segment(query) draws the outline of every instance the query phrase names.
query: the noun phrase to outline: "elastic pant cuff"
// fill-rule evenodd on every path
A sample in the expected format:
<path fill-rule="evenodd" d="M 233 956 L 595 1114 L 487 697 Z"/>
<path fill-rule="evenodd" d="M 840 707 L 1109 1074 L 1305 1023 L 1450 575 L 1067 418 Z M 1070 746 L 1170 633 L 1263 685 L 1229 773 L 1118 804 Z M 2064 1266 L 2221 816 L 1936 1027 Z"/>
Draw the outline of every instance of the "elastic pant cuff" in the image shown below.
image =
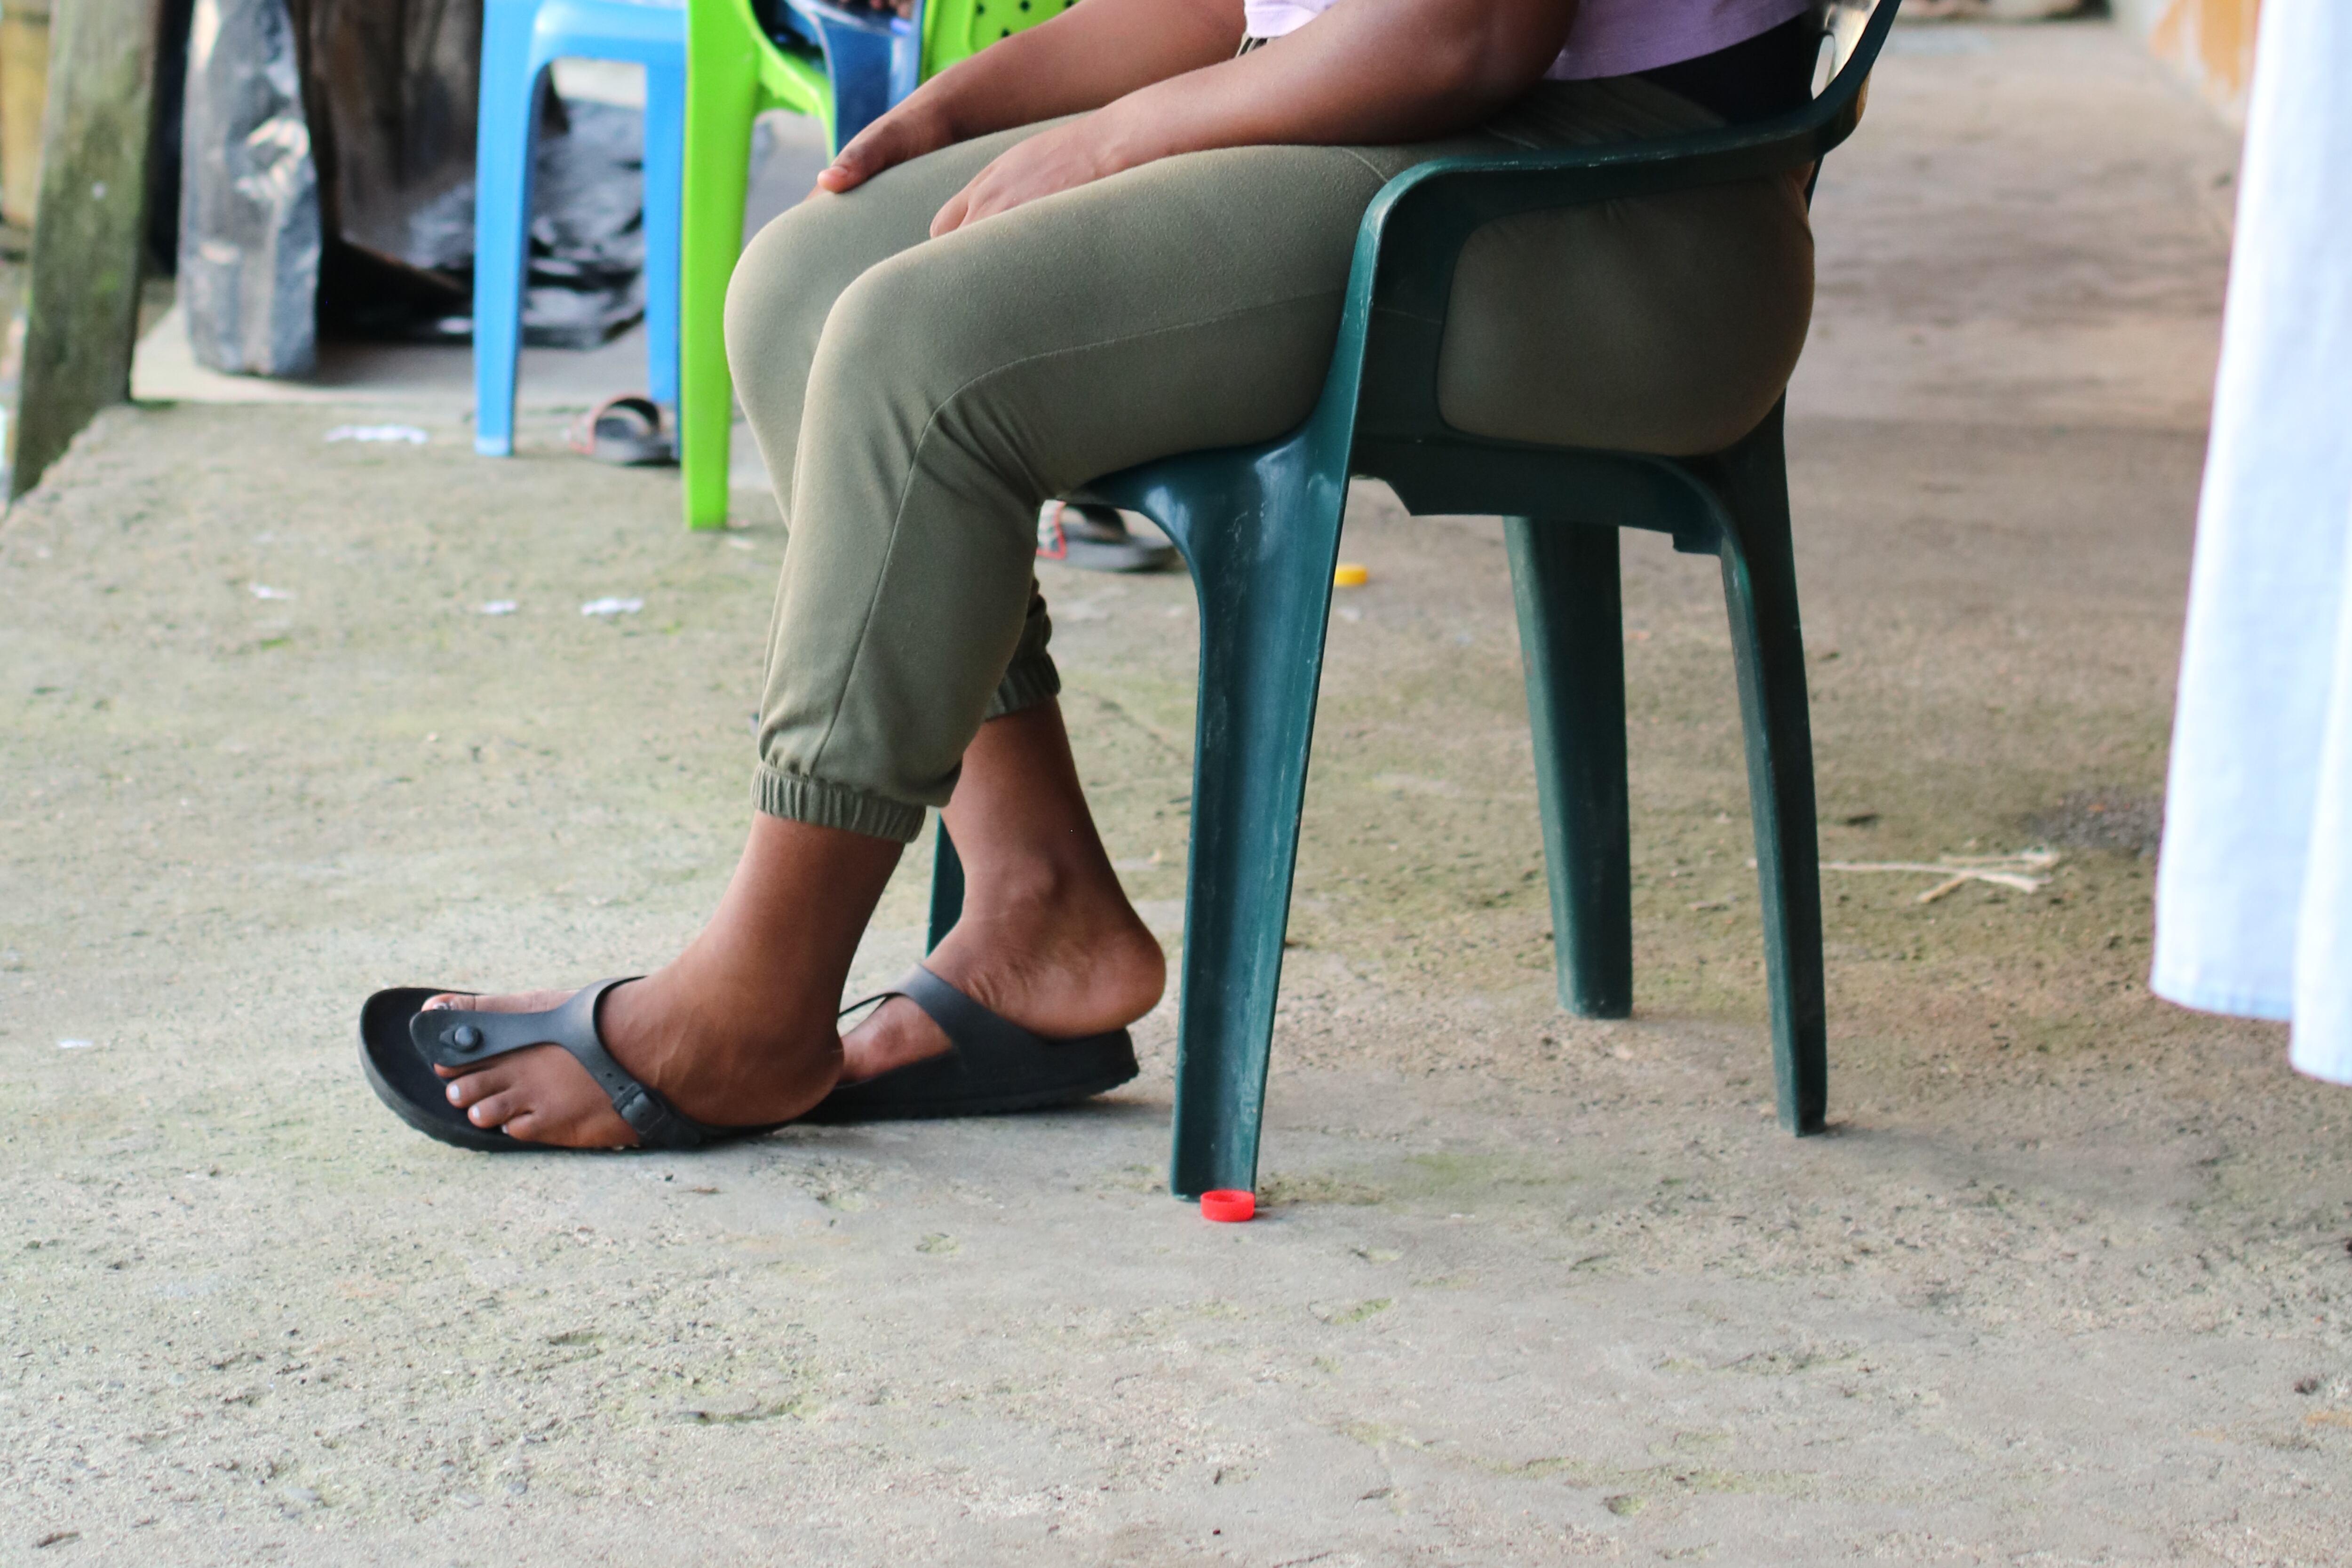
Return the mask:
<path fill-rule="evenodd" d="M 924 807 L 888 799 L 836 784 L 782 773 L 762 763 L 754 773 L 754 807 L 763 815 L 909 844 L 920 835 L 927 815 Z"/>
<path fill-rule="evenodd" d="M 1055 698 L 1061 689 L 1058 670 L 1050 655 L 1043 652 L 1018 658 L 1001 680 L 983 716 L 985 721 L 1043 704 Z"/>

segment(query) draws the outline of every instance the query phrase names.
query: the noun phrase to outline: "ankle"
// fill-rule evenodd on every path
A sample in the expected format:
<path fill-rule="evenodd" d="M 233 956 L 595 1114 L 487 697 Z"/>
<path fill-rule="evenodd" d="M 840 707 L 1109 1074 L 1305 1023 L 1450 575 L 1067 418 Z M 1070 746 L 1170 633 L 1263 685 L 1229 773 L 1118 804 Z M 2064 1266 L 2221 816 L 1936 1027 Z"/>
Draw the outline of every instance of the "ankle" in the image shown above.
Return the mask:
<path fill-rule="evenodd" d="M 965 905 L 968 914 L 982 921 L 1048 928 L 1074 922 L 1089 923 L 1133 918 L 1124 889 L 1105 863 L 1076 856 L 1059 858 L 1026 856 L 994 864 L 968 864 Z"/>

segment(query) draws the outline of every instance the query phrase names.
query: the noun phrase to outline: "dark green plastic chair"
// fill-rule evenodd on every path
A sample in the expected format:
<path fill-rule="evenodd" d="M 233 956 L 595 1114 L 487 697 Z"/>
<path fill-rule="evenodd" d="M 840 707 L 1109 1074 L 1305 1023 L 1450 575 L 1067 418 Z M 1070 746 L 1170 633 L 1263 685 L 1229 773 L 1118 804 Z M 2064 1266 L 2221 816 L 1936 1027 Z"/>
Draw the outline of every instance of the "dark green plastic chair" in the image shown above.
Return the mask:
<path fill-rule="evenodd" d="M 1317 409 L 1303 428 L 1276 443 L 1159 459 L 1095 482 L 1084 497 L 1144 512 L 1179 544 L 1193 575 L 1201 605 L 1201 674 L 1171 1186 L 1180 1195 L 1255 1185 L 1262 1110 L 1316 699 L 1346 491 L 1351 475 L 1384 479 L 1412 513 L 1503 515 L 1527 674 L 1561 1005 L 1582 1016 L 1625 1017 L 1632 1010 L 1631 890 L 1618 534 L 1624 526 L 1671 533 L 1676 550 L 1720 558 L 1746 739 L 1780 1123 L 1799 1135 L 1822 1129 L 1827 1080 L 1814 785 L 1780 407 L 1733 447 L 1696 459 L 1548 447 L 1475 437 L 1447 426 L 1437 407 L 1437 366 L 1454 264 L 1473 232 L 1519 214 L 1803 170 L 1842 142 L 1859 122 L 1866 79 L 1899 0 L 1830 0 L 1816 11 L 1830 49 L 1831 79 L 1803 112 L 1668 139 L 1545 153 L 1433 160 L 1389 181 L 1363 216 L 1335 357 Z M 933 942 L 952 925 L 961 902 L 962 871 L 942 830 L 931 904 Z"/>

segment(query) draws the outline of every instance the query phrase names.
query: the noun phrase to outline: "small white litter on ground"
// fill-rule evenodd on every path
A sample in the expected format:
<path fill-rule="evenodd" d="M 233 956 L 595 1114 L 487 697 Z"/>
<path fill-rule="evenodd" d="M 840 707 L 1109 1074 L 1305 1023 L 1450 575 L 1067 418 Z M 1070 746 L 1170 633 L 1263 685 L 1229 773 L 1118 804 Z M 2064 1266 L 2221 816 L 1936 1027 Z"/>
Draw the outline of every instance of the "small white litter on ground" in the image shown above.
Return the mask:
<path fill-rule="evenodd" d="M 518 602 L 511 600 L 493 600 L 480 605 L 480 613 L 487 616 L 502 616 L 513 614 L 518 608 Z"/>
<path fill-rule="evenodd" d="M 373 426 L 347 425 L 332 427 L 323 438 L 330 443 L 345 441 L 402 443 L 415 445 L 426 444 L 430 437 L 425 430 L 413 426 L 389 424 Z"/>
<path fill-rule="evenodd" d="M 289 600 L 294 596 L 290 591 L 283 590 L 256 582 L 249 584 L 249 591 L 255 598 L 265 600 Z"/>
<path fill-rule="evenodd" d="M 95 1044 L 94 1040 L 68 1038 L 58 1040 L 58 1048 L 70 1050 L 75 1049 L 91 1048 Z"/>
<path fill-rule="evenodd" d="M 625 614 L 636 614 L 643 609 L 643 599 L 635 597 L 616 597 L 607 596 L 590 601 L 582 605 L 581 614 L 591 616 L 608 616 Z"/>
<path fill-rule="evenodd" d="M 1918 903 L 1934 902 L 1970 881 L 1980 881 L 2030 893 L 2047 886 L 2050 877 L 2032 873 L 2049 871 L 2061 862 L 2059 854 L 2042 848 L 2003 856 L 1974 857 L 1946 856 L 1932 863 L 1897 862 L 1823 862 L 1821 868 L 1825 871 L 1936 875 L 1945 879 L 1917 897 Z"/>

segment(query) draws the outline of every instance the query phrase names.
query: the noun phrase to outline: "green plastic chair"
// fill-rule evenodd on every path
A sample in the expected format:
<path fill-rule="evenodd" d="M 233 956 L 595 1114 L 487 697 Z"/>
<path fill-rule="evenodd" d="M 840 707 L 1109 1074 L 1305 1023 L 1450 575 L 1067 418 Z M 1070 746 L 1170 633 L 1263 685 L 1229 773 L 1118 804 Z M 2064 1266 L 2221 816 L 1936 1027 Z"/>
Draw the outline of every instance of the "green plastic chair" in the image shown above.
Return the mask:
<path fill-rule="evenodd" d="M 685 515 L 689 529 L 724 528 L 728 513 L 732 386 L 725 353 L 723 318 L 727 286 L 742 247 L 752 122 L 759 113 L 778 109 L 815 117 L 837 150 L 831 92 L 820 64 L 778 47 L 761 27 L 749 0 L 688 0 L 683 234 L 680 258 L 679 426 Z M 922 17 L 922 76 L 933 75 L 993 42 L 1061 13 L 1075 0 L 929 0 Z"/>
<path fill-rule="evenodd" d="M 1336 354 L 1316 412 L 1293 436 L 1259 447 L 1194 453 L 1149 463 L 1096 481 L 1082 497 L 1144 512 L 1177 541 L 1194 576 L 1201 609 L 1201 668 L 1171 1187 L 1180 1196 L 1255 1184 L 1261 1117 L 1320 664 L 1348 482 L 1356 474 L 1385 479 L 1412 514 L 1498 514 L 1504 517 L 1528 684 L 1561 1005 L 1581 1016 L 1628 1016 L 1632 1004 L 1631 889 L 1618 532 L 1627 526 L 1670 533 L 1677 550 L 1720 558 L 1743 720 L 1759 883 L 1780 1122 L 1798 1135 L 1822 1128 L 1827 1080 L 1817 837 L 1808 711 L 1783 447 L 1783 405 L 1731 448 L 1696 459 L 1548 447 L 1475 437 L 1446 426 L 1437 407 L 1437 368 L 1455 258 L 1479 227 L 1507 216 L 1801 170 L 1837 146 L 1859 122 L 1868 74 L 1899 0 L 1830 0 L 1815 12 L 1831 49 L 1831 79 L 1807 110 L 1746 125 L 1604 147 L 1437 160 L 1404 172 L 1382 188 L 1362 219 Z M 961 907 L 961 869 L 942 831 L 931 902 L 934 942 Z"/>

